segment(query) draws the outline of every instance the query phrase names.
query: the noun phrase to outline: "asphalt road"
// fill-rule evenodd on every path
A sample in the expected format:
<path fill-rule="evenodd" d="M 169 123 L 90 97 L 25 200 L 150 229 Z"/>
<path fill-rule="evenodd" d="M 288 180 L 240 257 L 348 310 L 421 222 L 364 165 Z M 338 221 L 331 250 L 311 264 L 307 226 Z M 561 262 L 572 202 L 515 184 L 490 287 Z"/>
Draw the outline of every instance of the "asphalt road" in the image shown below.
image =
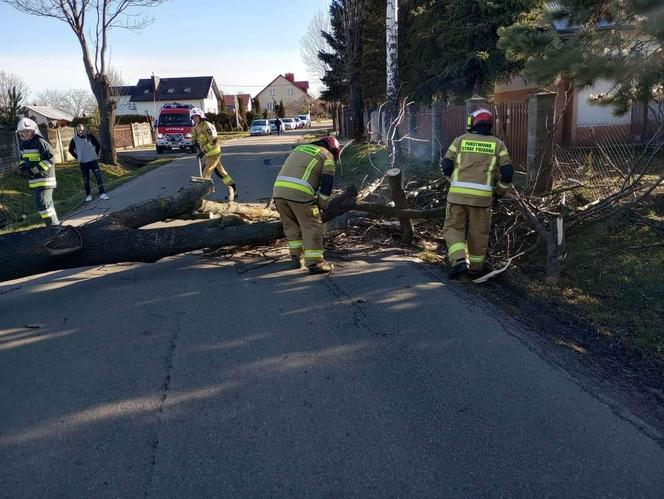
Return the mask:
<path fill-rule="evenodd" d="M 154 264 L 118 265 L 51 273 L 0 285 L 0 497 L 435 497 L 660 497 L 664 488 L 664 450 L 642 421 L 563 369 L 549 363 L 528 337 L 534 333 L 523 329 L 506 315 L 440 278 L 439 273 L 390 251 L 338 261 L 335 273 L 325 278 L 287 269 L 285 261 L 264 265 L 264 260 L 230 260 L 193 255 L 170 258 Z M 245 199 L 268 197 L 272 180 L 291 146 L 289 137 L 243 139 L 224 146 L 224 160 Z M 111 192 L 111 204 L 86 207 L 72 222 L 183 186 L 196 167 L 191 156 L 167 165 Z"/>

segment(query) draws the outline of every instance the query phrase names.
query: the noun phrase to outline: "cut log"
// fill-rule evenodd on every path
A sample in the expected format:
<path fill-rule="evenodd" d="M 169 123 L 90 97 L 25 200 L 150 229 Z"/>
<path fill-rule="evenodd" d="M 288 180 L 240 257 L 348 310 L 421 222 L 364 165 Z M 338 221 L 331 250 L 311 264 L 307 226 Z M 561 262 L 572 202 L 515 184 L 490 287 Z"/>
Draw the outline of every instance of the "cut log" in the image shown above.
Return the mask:
<path fill-rule="evenodd" d="M 403 188 L 403 178 L 401 170 L 398 168 L 391 168 L 386 173 L 391 190 L 394 203 L 396 208 L 405 209 L 408 207 L 406 195 Z M 402 241 L 406 244 L 411 244 L 413 237 L 413 226 L 410 218 L 403 217 L 399 219 L 401 225 Z"/>
<path fill-rule="evenodd" d="M 202 199 L 197 209 L 199 211 L 223 216 L 233 214 L 244 215 L 250 218 L 279 218 L 279 215 L 277 211 L 264 208 L 264 204 L 238 203 L 233 202 L 221 203 Z"/>

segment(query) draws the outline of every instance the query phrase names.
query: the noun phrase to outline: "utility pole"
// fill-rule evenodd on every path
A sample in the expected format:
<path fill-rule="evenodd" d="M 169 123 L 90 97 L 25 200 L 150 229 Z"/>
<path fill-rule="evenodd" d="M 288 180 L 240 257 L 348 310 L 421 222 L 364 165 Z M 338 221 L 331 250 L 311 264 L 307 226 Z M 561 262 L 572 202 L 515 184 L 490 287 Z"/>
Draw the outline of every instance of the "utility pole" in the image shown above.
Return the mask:
<path fill-rule="evenodd" d="M 389 130 L 391 122 L 397 117 L 398 81 L 398 0 L 386 0 L 386 97 L 387 101 L 385 115 L 385 131 Z"/>

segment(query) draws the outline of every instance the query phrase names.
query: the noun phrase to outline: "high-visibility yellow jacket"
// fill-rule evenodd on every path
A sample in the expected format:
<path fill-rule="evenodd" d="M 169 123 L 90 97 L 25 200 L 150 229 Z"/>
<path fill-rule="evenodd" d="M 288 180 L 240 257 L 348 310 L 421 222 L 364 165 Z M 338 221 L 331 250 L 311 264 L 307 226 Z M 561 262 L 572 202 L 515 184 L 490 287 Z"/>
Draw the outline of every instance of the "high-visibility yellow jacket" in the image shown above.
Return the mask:
<path fill-rule="evenodd" d="M 51 189 L 57 187 L 56 177 L 53 159 L 53 151 L 50 145 L 44 138 L 39 135 L 35 135 L 32 139 L 20 142 L 20 154 L 21 170 L 25 172 L 28 178 L 29 188 L 34 189 Z"/>
<path fill-rule="evenodd" d="M 293 150 L 280 170 L 274 185 L 273 198 L 279 198 L 297 202 L 307 203 L 316 200 L 318 206 L 324 210 L 327 206 L 331 195 L 335 171 L 335 163 L 333 155 L 325 148 L 312 144 L 303 144 Z"/>
<path fill-rule="evenodd" d="M 215 126 L 211 123 L 205 120 L 202 120 L 192 128 L 192 141 L 198 145 L 205 156 L 221 155 L 221 148 L 220 148 L 218 135 Z"/>
<path fill-rule="evenodd" d="M 455 139 L 450 146 L 445 157 L 454 163 L 454 167 L 450 182 L 450 187 L 447 199 L 450 203 L 470 206 L 485 207 L 491 206 L 493 194 L 503 195 L 511 185 L 499 181 L 500 175 L 500 167 L 512 164 L 505 144 L 495 136 L 467 133 Z"/>

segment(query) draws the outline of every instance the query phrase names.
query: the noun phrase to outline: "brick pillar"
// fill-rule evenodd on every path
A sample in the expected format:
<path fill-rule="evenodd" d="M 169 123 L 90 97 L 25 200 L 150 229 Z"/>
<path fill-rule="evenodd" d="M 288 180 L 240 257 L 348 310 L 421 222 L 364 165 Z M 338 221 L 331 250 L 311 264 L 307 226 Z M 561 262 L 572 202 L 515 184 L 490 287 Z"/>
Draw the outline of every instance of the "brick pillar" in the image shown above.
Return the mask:
<path fill-rule="evenodd" d="M 553 182 L 552 157 L 553 145 L 553 137 L 550 132 L 554 122 L 556 93 L 543 91 L 531 96 L 528 100 L 528 136 L 527 161 L 528 185 L 533 188 L 534 193 L 541 194 L 551 190 Z"/>
<path fill-rule="evenodd" d="M 488 101 L 483 97 L 476 94 L 469 99 L 465 100 L 466 115 L 470 114 L 474 111 L 478 109 L 484 108 L 488 108 Z"/>

